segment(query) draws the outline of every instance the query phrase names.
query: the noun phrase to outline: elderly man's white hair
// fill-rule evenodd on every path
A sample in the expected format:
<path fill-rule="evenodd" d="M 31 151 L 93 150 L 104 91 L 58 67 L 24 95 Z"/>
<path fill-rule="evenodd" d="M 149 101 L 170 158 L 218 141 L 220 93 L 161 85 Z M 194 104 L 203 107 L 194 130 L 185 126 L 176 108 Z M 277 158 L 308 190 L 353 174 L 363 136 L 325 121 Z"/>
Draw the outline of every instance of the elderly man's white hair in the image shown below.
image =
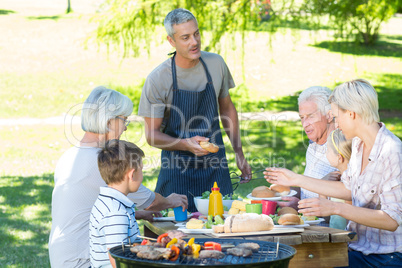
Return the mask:
<path fill-rule="evenodd" d="M 305 102 L 310 101 L 314 102 L 317 106 L 322 115 L 325 115 L 330 111 L 331 107 L 329 101 L 328 103 L 328 99 L 332 92 L 329 88 L 320 86 L 313 86 L 308 88 L 301 92 L 298 99 L 298 104 L 300 107 L 300 104 Z"/>

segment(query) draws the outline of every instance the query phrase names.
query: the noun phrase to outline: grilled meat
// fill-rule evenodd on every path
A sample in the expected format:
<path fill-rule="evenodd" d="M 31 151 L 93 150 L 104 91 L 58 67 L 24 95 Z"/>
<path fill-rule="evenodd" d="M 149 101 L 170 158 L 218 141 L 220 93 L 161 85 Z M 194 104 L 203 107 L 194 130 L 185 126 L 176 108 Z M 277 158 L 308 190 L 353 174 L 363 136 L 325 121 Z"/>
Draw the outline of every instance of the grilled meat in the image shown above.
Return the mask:
<path fill-rule="evenodd" d="M 137 254 L 137 257 L 151 260 L 168 259 L 172 257 L 172 251 L 170 248 L 166 248 L 156 247 L 145 245 L 140 245 L 138 246 L 132 247 L 131 246 L 130 251 Z"/>
<path fill-rule="evenodd" d="M 173 255 L 173 251 L 169 248 L 154 248 L 154 251 L 160 252 L 161 253 L 163 258 L 165 259 L 169 259 L 174 256 L 171 255 Z"/>
<path fill-rule="evenodd" d="M 155 250 L 143 250 L 145 251 L 140 251 L 137 253 L 137 257 L 146 259 L 151 260 L 159 260 L 163 258 L 163 253 Z"/>
<path fill-rule="evenodd" d="M 248 257 L 252 255 L 253 253 L 251 249 L 242 247 L 240 248 L 230 248 L 226 250 L 227 254 L 228 254 L 240 257 Z"/>
<path fill-rule="evenodd" d="M 153 249 L 155 247 L 148 245 L 139 245 L 131 247 L 130 246 L 130 251 L 134 253 L 137 253 L 141 251 L 149 251 Z"/>
<path fill-rule="evenodd" d="M 252 250 L 252 252 L 258 252 L 260 248 L 259 244 L 255 243 L 241 243 L 236 246 L 238 248 L 246 248 Z"/>
<path fill-rule="evenodd" d="M 200 250 L 199 257 L 201 259 L 212 258 L 216 259 L 220 259 L 226 256 L 225 255 L 225 254 L 220 251 L 216 250 L 202 250 L 201 252 Z"/>

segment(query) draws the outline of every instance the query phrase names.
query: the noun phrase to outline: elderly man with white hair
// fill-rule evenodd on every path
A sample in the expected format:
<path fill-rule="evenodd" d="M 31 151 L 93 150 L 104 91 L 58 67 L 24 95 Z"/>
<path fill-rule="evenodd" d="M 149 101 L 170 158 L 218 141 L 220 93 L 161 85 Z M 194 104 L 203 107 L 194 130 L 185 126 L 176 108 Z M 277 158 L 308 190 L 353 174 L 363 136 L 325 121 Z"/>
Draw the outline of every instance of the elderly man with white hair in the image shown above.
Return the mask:
<path fill-rule="evenodd" d="M 315 178 L 320 179 L 330 174 L 336 176 L 337 169 L 331 166 L 326 157 L 327 144 L 326 143 L 329 133 L 336 128 L 331 112 L 331 106 L 328 101 L 331 92 L 327 87 L 313 86 L 303 91 L 298 97 L 299 114 L 305 133 L 309 139 L 309 143 L 306 154 L 306 165 L 304 175 Z M 299 198 L 293 197 L 284 197 L 281 199 L 289 201 L 287 202 L 278 202 L 279 207 L 290 206 L 297 209 Z M 300 199 L 318 197 L 318 194 L 312 192 L 302 188 L 300 188 Z"/>

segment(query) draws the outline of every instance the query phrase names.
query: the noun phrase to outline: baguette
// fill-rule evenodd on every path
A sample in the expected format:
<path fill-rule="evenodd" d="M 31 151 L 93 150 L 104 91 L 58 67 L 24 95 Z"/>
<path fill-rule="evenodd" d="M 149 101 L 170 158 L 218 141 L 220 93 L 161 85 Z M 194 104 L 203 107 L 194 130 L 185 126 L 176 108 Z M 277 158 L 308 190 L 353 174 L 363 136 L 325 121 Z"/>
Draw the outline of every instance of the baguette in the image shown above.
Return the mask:
<path fill-rule="evenodd" d="M 245 213 L 243 214 L 239 214 L 228 217 L 225 221 L 224 228 L 224 232 L 227 233 L 253 232 L 262 231 L 268 231 L 273 229 L 274 225 L 273 221 L 269 216 L 262 214 L 261 215 L 254 213 Z"/>
<path fill-rule="evenodd" d="M 219 151 L 219 147 L 215 144 L 208 142 L 200 142 L 200 146 L 204 149 L 208 151 L 208 152 L 215 153 Z"/>

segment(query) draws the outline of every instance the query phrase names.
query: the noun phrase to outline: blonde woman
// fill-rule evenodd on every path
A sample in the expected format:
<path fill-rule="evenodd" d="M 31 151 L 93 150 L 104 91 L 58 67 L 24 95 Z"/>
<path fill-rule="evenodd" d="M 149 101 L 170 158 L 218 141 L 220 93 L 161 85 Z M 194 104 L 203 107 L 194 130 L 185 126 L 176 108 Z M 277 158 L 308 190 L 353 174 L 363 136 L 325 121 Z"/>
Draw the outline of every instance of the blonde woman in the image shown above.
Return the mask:
<path fill-rule="evenodd" d="M 331 215 L 339 215 L 349 220 L 348 229 L 357 233 L 358 240 L 349 243 L 349 267 L 399 267 L 402 262 L 402 141 L 388 130 L 383 123 L 379 123 L 378 104 L 377 92 L 367 80 L 357 79 L 342 84 L 336 87 L 329 100 L 333 114 L 339 127 L 347 139 L 353 138 L 352 147 L 352 153 L 348 168 L 342 175 L 341 181 L 326 181 L 303 177 L 285 169 L 268 168 L 265 175 L 268 182 L 286 185 L 296 185 L 317 193 L 346 200 L 352 200 L 352 205 L 345 203 L 334 202 L 321 198 L 304 199 L 299 202 L 299 212 L 308 215 L 326 216 Z"/>

